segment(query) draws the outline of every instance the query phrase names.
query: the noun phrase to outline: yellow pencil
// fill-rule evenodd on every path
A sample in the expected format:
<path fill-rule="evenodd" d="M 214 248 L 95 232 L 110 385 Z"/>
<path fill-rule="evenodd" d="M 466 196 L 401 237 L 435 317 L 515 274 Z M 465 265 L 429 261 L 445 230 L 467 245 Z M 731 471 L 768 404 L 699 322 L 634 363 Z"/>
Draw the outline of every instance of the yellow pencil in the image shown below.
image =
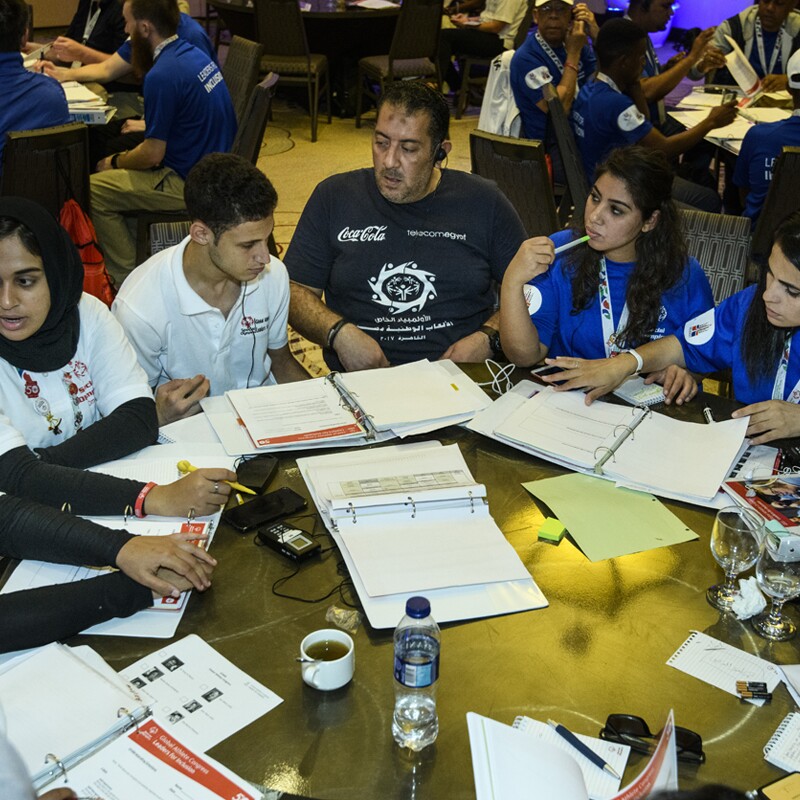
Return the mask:
<path fill-rule="evenodd" d="M 177 463 L 177 470 L 183 474 L 187 474 L 198 469 L 187 460 L 182 460 Z M 234 481 L 222 481 L 235 490 L 252 495 L 256 495 L 257 493 L 251 489 Z"/>

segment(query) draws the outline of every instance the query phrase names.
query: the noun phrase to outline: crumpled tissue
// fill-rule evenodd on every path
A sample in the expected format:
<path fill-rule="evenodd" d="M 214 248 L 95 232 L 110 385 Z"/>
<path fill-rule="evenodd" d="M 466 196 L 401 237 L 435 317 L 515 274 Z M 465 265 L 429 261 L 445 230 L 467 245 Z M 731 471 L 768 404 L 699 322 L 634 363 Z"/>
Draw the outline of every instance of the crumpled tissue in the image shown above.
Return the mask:
<path fill-rule="evenodd" d="M 751 577 L 746 579 L 739 579 L 739 593 L 731 605 L 731 609 L 740 620 L 748 619 L 766 609 L 767 602 L 760 590 L 756 577 Z"/>

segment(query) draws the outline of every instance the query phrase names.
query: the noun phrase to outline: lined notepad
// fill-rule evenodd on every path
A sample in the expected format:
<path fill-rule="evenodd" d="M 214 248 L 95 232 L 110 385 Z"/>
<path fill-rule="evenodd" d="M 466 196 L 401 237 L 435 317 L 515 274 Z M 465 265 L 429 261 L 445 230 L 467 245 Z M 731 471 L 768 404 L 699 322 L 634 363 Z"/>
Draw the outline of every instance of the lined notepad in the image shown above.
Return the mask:
<path fill-rule="evenodd" d="M 794 712 L 787 715 L 764 748 L 764 756 L 767 761 L 789 772 L 800 772 L 800 713 Z"/>
<path fill-rule="evenodd" d="M 769 693 L 773 691 L 781 679 L 779 671 L 772 663 L 697 631 L 693 631 L 687 639 L 668 660 L 667 664 L 733 695 L 738 696 L 736 689 L 736 680 L 766 682 Z M 763 705 L 765 700 L 747 700 L 756 705 Z"/>

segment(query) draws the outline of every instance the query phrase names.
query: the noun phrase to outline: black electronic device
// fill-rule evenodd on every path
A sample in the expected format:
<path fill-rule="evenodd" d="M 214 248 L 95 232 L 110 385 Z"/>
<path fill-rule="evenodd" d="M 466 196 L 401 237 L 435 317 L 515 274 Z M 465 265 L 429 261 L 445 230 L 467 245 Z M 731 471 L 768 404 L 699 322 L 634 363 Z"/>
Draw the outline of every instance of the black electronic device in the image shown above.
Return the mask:
<path fill-rule="evenodd" d="M 276 473 L 278 466 L 278 459 L 271 455 L 262 455 L 242 462 L 236 469 L 238 482 L 260 495 L 267 487 Z"/>
<path fill-rule="evenodd" d="M 283 488 L 254 498 L 240 505 L 232 507 L 224 512 L 222 519 L 240 532 L 245 533 L 277 520 L 287 517 L 305 508 L 307 504 L 305 499 L 289 488 Z"/>
<path fill-rule="evenodd" d="M 277 523 L 258 530 L 257 537 L 262 543 L 290 559 L 297 562 L 303 561 L 316 554 L 321 550 L 319 543 L 310 538 L 306 532 L 282 523 Z"/>
<path fill-rule="evenodd" d="M 563 368 L 553 365 L 548 365 L 531 370 L 531 375 L 536 382 L 548 385 L 560 385 L 567 381 L 563 380 L 550 383 L 541 380 L 541 376 L 546 376 L 557 374 L 564 371 Z"/>

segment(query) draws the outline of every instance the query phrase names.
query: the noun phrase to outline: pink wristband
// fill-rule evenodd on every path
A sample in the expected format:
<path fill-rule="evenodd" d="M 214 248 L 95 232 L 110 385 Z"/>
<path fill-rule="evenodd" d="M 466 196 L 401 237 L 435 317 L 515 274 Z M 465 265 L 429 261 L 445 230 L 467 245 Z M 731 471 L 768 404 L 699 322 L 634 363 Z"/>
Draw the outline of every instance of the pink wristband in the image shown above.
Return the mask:
<path fill-rule="evenodd" d="M 145 500 L 150 491 L 157 485 L 155 482 L 149 482 L 142 488 L 137 497 L 134 506 L 134 513 L 137 518 L 142 518 L 146 516 L 143 508 Z"/>

